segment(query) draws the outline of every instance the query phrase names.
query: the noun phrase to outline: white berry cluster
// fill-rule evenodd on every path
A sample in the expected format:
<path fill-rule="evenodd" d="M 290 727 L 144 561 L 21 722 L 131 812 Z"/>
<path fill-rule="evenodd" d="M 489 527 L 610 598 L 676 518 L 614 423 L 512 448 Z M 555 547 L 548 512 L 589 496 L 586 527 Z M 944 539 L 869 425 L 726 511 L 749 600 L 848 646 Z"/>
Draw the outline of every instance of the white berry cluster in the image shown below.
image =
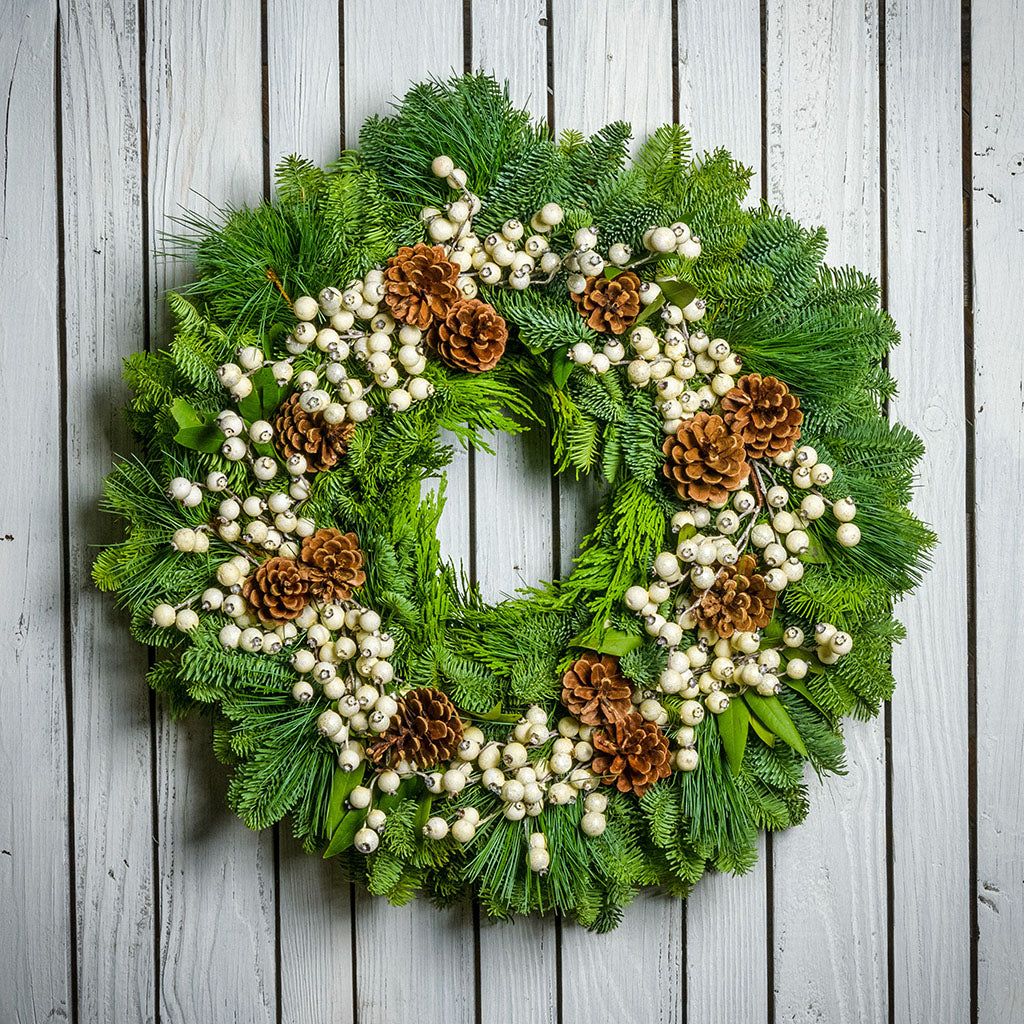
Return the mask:
<path fill-rule="evenodd" d="M 371 269 L 363 279 L 352 279 L 343 290 L 328 286 L 317 297 L 301 296 L 292 303 L 297 322 L 284 344 L 289 354 L 278 359 L 266 358 L 261 349 L 250 345 L 239 350 L 236 361 L 218 366 L 218 378 L 237 401 L 246 398 L 253 390 L 252 375 L 268 366 L 279 386 L 293 384 L 300 395 L 299 404 L 307 413 L 319 413 L 328 424 L 365 421 L 377 411 L 369 403 L 369 391 L 374 385 L 386 391 L 389 411 L 401 412 L 433 395 L 433 387 L 422 375 L 427 365 L 421 329 L 411 325 L 398 325 L 389 312 L 378 309 L 384 293 L 382 269 Z M 249 441 L 266 444 L 273 440 L 273 426 L 259 419 L 246 430 L 242 417 L 228 409 L 217 416 L 217 425 L 227 437 L 221 453 L 233 462 L 249 456 Z M 258 479 L 271 480 L 277 469 L 275 460 L 265 456 L 254 460 L 254 471 Z M 322 355 L 316 367 L 295 371 L 295 361 L 313 347 Z M 296 454 L 285 464 L 288 472 L 297 476 L 306 471 L 304 456 Z"/>
<path fill-rule="evenodd" d="M 461 806 L 450 817 L 435 815 L 427 821 L 422 832 L 428 839 L 441 840 L 450 836 L 459 844 L 468 844 L 487 823 L 496 818 L 525 823 L 539 816 L 546 806 L 562 806 L 585 800 L 579 828 L 586 836 L 597 837 L 605 831 L 607 796 L 595 790 L 601 780 L 587 767 L 595 752 L 590 742 L 593 730 L 569 715 L 561 719 L 554 731 L 547 726 L 547 711 L 535 705 L 516 723 L 506 741 L 488 741 L 478 726 L 464 725 L 461 743 L 452 762 L 427 773 L 404 761 L 375 775 L 371 781 L 352 790 L 347 803 L 354 809 L 371 808 L 375 791 L 387 795 L 396 792 L 404 777 L 421 776 L 429 793 L 455 799 L 469 786 L 477 785 L 494 798 L 494 807 L 484 818 L 474 806 Z M 370 853 L 377 849 L 378 835 L 386 822 L 386 813 L 375 807 L 369 811 L 365 828 L 356 834 L 353 844 L 359 852 Z M 341 745 L 338 764 L 345 770 L 355 770 L 366 757 L 364 746 L 340 732 L 326 734 Z M 532 835 L 530 850 L 544 850 L 530 855 L 530 868 L 545 873 L 549 864 L 546 843 Z M 331 717 L 326 723 L 332 729 L 339 724 Z M 320 717 L 336 715 L 330 710 Z"/>
<path fill-rule="evenodd" d="M 455 165 L 450 157 L 441 154 L 432 163 L 432 172 L 444 180 L 459 195 L 439 208 L 430 206 L 422 208 L 419 215 L 432 242 L 443 244 L 447 258 L 461 270 L 456 283 L 463 297 L 468 299 L 476 297 L 479 285 L 494 286 L 502 285 L 517 290 L 526 289 L 532 283 L 549 283 L 562 266 L 561 257 L 549 250 L 548 234 L 563 220 L 563 210 L 555 203 L 548 203 L 530 219 L 531 233 L 527 238 L 525 225 L 517 219 L 506 220 L 499 231 L 493 232 L 481 239 L 474 230 L 473 219 L 482 209 L 481 199 L 468 190 L 466 172 Z"/>

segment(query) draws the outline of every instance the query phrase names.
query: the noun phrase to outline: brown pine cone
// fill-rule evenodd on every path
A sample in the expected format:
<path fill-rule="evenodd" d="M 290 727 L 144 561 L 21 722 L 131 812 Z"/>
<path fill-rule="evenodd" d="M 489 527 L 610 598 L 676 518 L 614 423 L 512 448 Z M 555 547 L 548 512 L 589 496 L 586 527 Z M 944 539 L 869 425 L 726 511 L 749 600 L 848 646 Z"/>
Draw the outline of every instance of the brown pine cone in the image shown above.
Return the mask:
<path fill-rule="evenodd" d="M 632 792 L 639 798 L 655 783 L 671 774 L 669 743 L 663 732 L 652 722 L 646 721 L 638 713 L 630 713 L 621 720 L 610 724 L 595 732 L 592 740 L 595 751 L 591 764 L 594 774 L 606 776 L 603 783 L 616 786 L 621 793 Z"/>
<path fill-rule="evenodd" d="M 459 272 L 459 267 L 447 258 L 442 246 L 418 243 L 412 247 L 401 247 L 395 256 L 388 261 L 384 276 L 384 300 L 396 320 L 425 330 L 437 319 L 443 318 L 451 306 L 461 297 L 456 282 Z"/>
<path fill-rule="evenodd" d="M 699 412 L 691 419 L 683 421 L 674 434 L 667 437 L 662 447 L 667 459 L 663 465 L 664 475 L 672 482 L 680 498 L 704 503 L 726 501 L 730 492 L 738 490 L 748 479 L 750 472 L 742 437 L 731 432 L 720 416 Z"/>
<path fill-rule="evenodd" d="M 640 291 L 641 282 L 638 276 L 630 271 L 625 271 L 612 278 L 607 278 L 602 274 L 589 278 L 583 292 L 569 294 L 589 325 L 594 330 L 618 335 L 626 331 L 636 319 L 641 309 Z"/>
<path fill-rule="evenodd" d="M 632 687 L 621 673 L 618 658 L 587 651 L 564 673 L 562 683 L 562 702 L 574 716 L 587 725 L 595 726 L 622 720 L 632 709 L 631 699 Z"/>
<path fill-rule="evenodd" d="M 346 533 L 333 529 L 321 529 L 303 539 L 299 557 L 300 568 L 306 580 L 310 593 L 319 600 L 325 602 L 347 601 L 351 598 L 353 590 L 363 585 L 366 578 L 363 568 L 364 559 L 355 533 Z"/>
<path fill-rule="evenodd" d="M 309 587 L 302 571 L 294 560 L 284 557 L 272 557 L 260 564 L 252 575 L 248 577 L 243 585 L 242 594 L 262 622 L 269 623 L 289 621 L 295 619 L 307 604 L 310 597 Z"/>
<path fill-rule="evenodd" d="M 755 572 L 756 557 L 748 554 L 740 558 L 737 564 L 724 567 L 716 580 L 700 599 L 693 612 L 699 628 L 714 629 L 720 637 L 729 638 L 736 632 L 750 632 L 767 627 L 771 620 L 777 596 L 766 584 L 764 576 Z"/>
<path fill-rule="evenodd" d="M 430 688 L 412 689 L 398 700 L 398 709 L 391 719 L 388 729 L 368 747 L 367 753 L 370 760 L 378 766 L 393 766 L 404 759 L 421 770 L 454 758 L 463 735 L 463 727 L 456 708 L 444 692 Z"/>
<path fill-rule="evenodd" d="M 733 432 L 742 436 L 749 459 L 772 457 L 792 449 L 801 436 L 800 425 L 803 419 L 799 398 L 790 392 L 786 384 L 772 376 L 762 378 L 760 374 L 752 373 L 739 378 L 735 386 L 721 398 L 724 421 Z"/>
<path fill-rule="evenodd" d="M 278 409 L 273 426 L 278 450 L 286 459 L 298 453 L 306 457 L 308 473 L 315 473 L 330 469 L 347 450 L 356 425 L 351 421 L 345 421 L 339 424 L 327 424 L 320 412 L 308 413 L 299 404 L 299 393 L 294 393 L 285 400 Z"/>
<path fill-rule="evenodd" d="M 475 298 L 461 300 L 451 306 L 445 318 L 436 324 L 429 338 L 430 345 L 448 367 L 471 373 L 478 373 L 493 369 L 504 354 L 508 333 L 505 321 L 489 304 Z"/>

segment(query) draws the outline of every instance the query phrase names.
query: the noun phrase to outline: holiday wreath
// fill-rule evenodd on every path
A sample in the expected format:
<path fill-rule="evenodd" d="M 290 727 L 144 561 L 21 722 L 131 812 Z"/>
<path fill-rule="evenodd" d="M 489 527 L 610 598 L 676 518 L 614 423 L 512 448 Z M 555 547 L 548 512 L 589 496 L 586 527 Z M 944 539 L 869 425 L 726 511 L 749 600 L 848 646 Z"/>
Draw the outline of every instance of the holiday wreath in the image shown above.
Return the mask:
<path fill-rule="evenodd" d="M 753 863 L 758 829 L 783 829 L 805 817 L 804 762 L 820 773 L 843 770 L 842 717 L 873 715 L 892 692 L 891 647 L 903 634 L 891 606 L 920 580 L 933 534 L 907 510 L 921 441 L 882 413 L 895 387 L 881 360 L 899 338 L 872 280 L 855 270 L 824 267 L 825 237 L 766 207 L 743 209 L 750 173 L 722 150 L 694 159 L 681 126 L 662 126 L 627 160 L 628 124 L 552 138 L 493 79 L 480 75 L 415 86 L 391 115 L 366 121 L 356 150 L 325 171 L 294 157 L 277 169 L 277 200 L 187 220 L 176 240 L 196 263 L 196 281 L 169 297 L 176 324 L 169 347 L 128 359 L 129 420 L 145 454 L 121 461 L 106 483 L 106 507 L 126 519 L 126 539 L 100 553 L 94 578 L 129 610 L 137 640 L 164 649 L 148 679 L 179 713 L 199 705 L 214 714 L 216 752 L 232 769 L 228 800 L 252 829 L 290 816 L 306 848 L 340 860 L 351 875 L 397 904 L 422 891 L 444 905 L 469 891 L 493 914 L 569 911 L 591 928 L 610 929 L 639 887 L 657 884 L 685 896 L 707 867 L 739 873 Z M 555 469 L 603 478 L 607 494 L 568 576 L 488 606 L 464 573 L 441 557 L 436 532 L 444 495 L 421 487 L 450 461 L 440 431 L 483 449 L 491 431 L 519 432 L 532 419 L 550 428 Z"/>

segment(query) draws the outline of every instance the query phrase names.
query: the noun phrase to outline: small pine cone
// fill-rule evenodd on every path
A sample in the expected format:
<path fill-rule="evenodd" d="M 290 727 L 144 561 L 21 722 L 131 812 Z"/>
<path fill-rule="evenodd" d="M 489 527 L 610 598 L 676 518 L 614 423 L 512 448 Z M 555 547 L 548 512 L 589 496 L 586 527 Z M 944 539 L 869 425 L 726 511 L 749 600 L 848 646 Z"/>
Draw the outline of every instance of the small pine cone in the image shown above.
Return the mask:
<path fill-rule="evenodd" d="M 589 278 L 583 292 L 571 294 L 571 298 L 591 328 L 597 331 L 618 335 L 623 333 L 634 323 L 641 309 L 640 289 L 641 282 L 637 275 L 630 271 L 625 271 L 612 278 L 606 278 L 603 274 Z"/>
<path fill-rule="evenodd" d="M 724 395 L 721 401 L 724 421 L 732 431 L 742 436 L 749 459 L 772 458 L 793 448 L 801 436 L 800 426 L 803 420 L 799 398 L 790 392 L 786 384 L 772 376 L 762 378 L 760 374 L 752 373 L 739 378 L 734 387 Z"/>
<path fill-rule="evenodd" d="M 471 373 L 478 373 L 493 369 L 504 354 L 508 333 L 505 321 L 489 304 L 475 298 L 461 300 L 451 306 L 445 318 L 437 323 L 429 338 L 431 346 L 447 367 Z"/>
<path fill-rule="evenodd" d="M 388 261 L 384 277 L 384 300 L 396 320 L 426 330 L 438 319 L 442 319 L 461 296 L 456 284 L 460 268 L 446 257 L 443 247 L 418 243 L 412 247 L 401 247 L 395 256 Z"/>
<path fill-rule="evenodd" d="M 273 623 L 294 620 L 307 604 L 310 597 L 309 587 L 302 571 L 294 560 L 284 557 L 272 557 L 260 564 L 252 575 L 247 578 L 242 589 L 243 596 L 263 623 Z"/>
<path fill-rule="evenodd" d="M 691 419 L 683 421 L 674 434 L 667 437 L 663 445 L 666 460 L 663 466 L 664 475 L 671 481 L 681 499 L 704 503 L 726 501 L 730 492 L 738 490 L 748 479 L 750 471 L 742 436 L 731 432 L 720 416 L 699 412 Z"/>
<path fill-rule="evenodd" d="M 756 558 L 752 555 L 744 555 L 735 565 L 725 566 L 711 587 L 703 593 L 693 613 L 699 627 L 715 630 L 721 638 L 730 638 L 737 632 L 750 632 L 767 627 L 771 620 L 777 596 L 767 585 L 764 576 L 755 572 Z"/>
<path fill-rule="evenodd" d="M 355 426 L 351 420 L 336 424 L 327 424 L 320 412 L 308 413 L 299 404 L 299 394 L 295 393 L 288 397 L 278 409 L 273 426 L 278 451 L 287 459 L 296 454 L 302 454 L 306 459 L 309 474 L 331 469 L 348 448 Z"/>
<path fill-rule="evenodd" d="M 393 766 L 403 759 L 421 770 L 455 757 L 463 735 L 463 727 L 456 708 L 444 692 L 429 687 L 410 690 L 398 702 L 398 709 L 391 719 L 388 729 L 370 745 L 367 752 L 370 760 L 378 766 Z"/>
<path fill-rule="evenodd" d="M 320 529 L 310 536 L 303 539 L 299 557 L 300 566 L 311 594 L 323 602 L 347 601 L 351 598 L 353 590 L 363 585 L 366 578 L 363 568 L 364 559 L 355 533 L 346 533 L 333 529 Z"/>
<path fill-rule="evenodd" d="M 562 702 L 572 714 L 586 725 L 597 726 L 621 720 L 632 710 L 631 696 L 632 688 L 621 672 L 618 658 L 587 651 L 563 674 L 562 687 Z"/>
<path fill-rule="evenodd" d="M 672 770 L 668 740 L 659 727 L 635 713 L 630 713 L 621 720 L 608 725 L 593 734 L 594 756 L 590 765 L 595 774 L 604 776 L 605 785 L 614 785 L 623 793 L 631 792 L 639 797 L 658 781 L 669 776 Z"/>

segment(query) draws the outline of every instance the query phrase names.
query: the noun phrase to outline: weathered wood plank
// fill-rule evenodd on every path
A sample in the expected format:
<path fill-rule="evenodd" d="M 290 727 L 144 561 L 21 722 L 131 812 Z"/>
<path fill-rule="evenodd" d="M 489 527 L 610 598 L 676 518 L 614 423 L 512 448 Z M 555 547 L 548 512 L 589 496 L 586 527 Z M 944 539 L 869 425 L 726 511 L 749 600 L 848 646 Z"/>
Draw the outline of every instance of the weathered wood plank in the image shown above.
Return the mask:
<path fill-rule="evenodd" d="M 491 442 L 496 454 L 475 453 L 474 501 L 477 579 L 485 600 L 496 601 L 521 586 L 551 578 L 553 566 L 553 531 L 550 438 L 543 426 L 533 423 L 527 433 L 517 437 L 498 433 Z M 517 1016 L 534 1022 L 555 1021 L 557 1012 L 556 980 L 557 927 L 553 918 L 506 922 L 482 921 L 480 935 L 481 950 L 487 951 L 480 977 L 481 1019 L 500 1020 L 514 1004 Z M 477 0 L 472 5 L 472 68 L 491 72 L 500 80 L 508 78 L 514 101 L 542 121 L 547 117 L 546 0 Z M 523 210 L 520 217 L 527 219 L 534 211 Z"/>
<path fill-rule="evenodd" d="M 634 150 L 651 129 L 672 119 L 672 5 L 665 0 L 645 5 L 639 18 L 636 5 L 620 0 L 589 6 L 585 14 L 568 3 L 553 6 L 555 129 L 575 128 L 589 133 L 618 118 L 634 124 Z M 591 935 L 572 922 L 564 925 L 562 939 L 563 990 L 568 995 L 561 1013 L 566 1024 L 593 1020 L 632 1019 L 642 1006 L 644 1020 L 664 1022 L 684 1020 L 683 904 L 660 894 L 645 893 L 626 911 L 619 928 L 604 937 Z M 593 527 L 596 488 L 563 481 L 560 494 L 562 571 L 566 571 L 582 536 Z"/>
<path fill-rule="evenodd" d="M 975 506 L 977 605 L 977 810 L 976 815 L 978 948 L 978 1022 L 987 1024 L 1019 1017 L 1024 1006 L 1024 983 L 1018 966 L 1024 953 L 1024 792 L 1021 785 L 1021 752 L 1024 747 L 1024 710 L 1015 688 L 1018 639 L 1024 631 L 1024 611 L 1015 586 L 1024 555 L 1010 512 L 1024 489 L 1021 455 L 1024 420 L 1021 397 L 1024 366 L 1020 344 L 1020 325 L 1024 309 L 1019 279 L 1024 261 L 1024 92 L 1020 82 L 1024 34 L 1024 10 L 1018 0 L 1000 0 L 972 5 L 970 145 L 973 183 L 974 393 L 973 417 L 977 452 Z"/>
<path fill-rule="evenodd" d="M 335 865 L 304 853 L 286 821 L 280 826 L 278 877 L 279 959 L 282 1024 L 298 1024 L 317 1019 L 329 1006 L 335 1015 L 348 1014 L 353 1004 L 352 888 Z M 324 166 L 337 158 L 344 142 L 341 138 L 339 20 L 337 3 L 298 3 L 293 0 L 270 0 L 267 5 L 268 142 L 272 172 L 283 157 L 296 153 Z"/>
<path fill-rule="evenodd" d="M 810 777 L 810 812 L 804 825 L 774 838 L 775 995 L 777 1020 L 806 1020 L 810 1014 L 834 1022 L 887 1019 L 887 955 L 884 739 L 882 721 L 846 725 L 849 775 L 820 784 Z M 878 69 L 877 11 L 873 5 L 836 5 L 820 0 L 799 6 L 771 0 L 768 7 L 767 95 L 768 125 L 768 199 L 808 223 L 825 223 L 830 235 L 829 263 L 840 265 L 849 262 L 876 276 L 880 269 Z"/>
<path fill-rule="evenodd" d="M 366 1024 L 404 1019 L 412 1014 L 423 1023 L 471 1021 L 474 1014 L 474 937 L 469 904 L 444 912 L 421 900 L 400 909 L 389 906 L 384 900 L 359 891 L 356 901 L 356 994 L 358 1019 Z M 368 115 L 387 112 L 389 101 L 403 93 L 408 85 L 434 75 L 443 77 L 463 67 L 463 28 L 461 4 L 454 0 L 414 5 L 395 0 L 376 2 L 361 1 L 345 3 L 344 81 L 346 141 L 351 147 L 357 143 L 359 127 Z M 468 455 L 456 442 L 454 464 L 448 469 L 448 505 L 439 530 L 443 552 L 468 566 L 470 501 Z"/>
<path fill-rule="evenodd" d="M 268 138 L 271 174 L 284 157 L 296 153 L 323 166 L 337 158 L 342 147 L 341 120 L 339 29 L 339 4 L 330 0 L 267 0 L 266 9 L 267 28 Z"/>
<path fill-rule="evenodd" d="M 154 1019 L 155 981 L 150 705 L 145 680 L 146 650 L 130 642 L 106 643 L 125 628 L 124 617 L 91 585 L 90 568 L 97 546 L 118 540 L 121 531 L 111 518 L 95 515 L 99 482 L 110 469 L 113 454 L 127 455 L 133 448 L 121 409 L 128 395 L 120 377 L 121 359 L 139 348 L 145 339 L 143 225 L 138 6 L 133 2 L 98 6 L 74 2 L 65 7 L 60 21 L 66 319 L 68 353 L 67 419 L 70 577 L 72 702 L 79 1018 L 86 1021 L 135 1022 Z"/>
<path fill-rule="evenodd" d="M 762 137 L 760 59 L 760 6 L 757 0 L 737 0 L 711 5 L 680 1 L 678 7 L 680 121 L 690 130 L 696 154 L 723 146 L 754 171 L 749 199 L 753 204 L 760 199 Z M 743 878 L 710 872 L 696 887 L 686 906 L 687 967 L 686 995 L 689 1021 L 712 1020 L 721 1006 L 728 1006 L 734 1019 L 754 1022 L 764 1017 L 767 1008 L 768 954 L 765 946 L 768 904 L 764 837 L 758 841 L 758 861 Z M 714 958 L 703 957 L 699 951 L 729 949 L 729 970 L 717 970 Z M 729 54 L 727 72 L 721 61 L 723 54 Z"/>
<path fill-rule="evenodd" d="M 63 410 L 60 405 L 61 346 L 58 325 L 59 268 L 56 247 L 58 224 L 55 71 L 55 3 L 26 4 L 14 1 L 0 7 L 0 88 L 5 99 L 4 143 L 0 161 L 0 271 L 5 285 L 0 296 L 0 388 L 5 398 L 0 413 L 4 437 L 22 441 L 5 446 L 0 484 L 0 572 L 7 598 L 0 609 L 0 628 L 9 648 L 1 678 L 6 707 L 0 719 L 0 768 L 5 796 L 0 801 L 0 934 L 4 935 L 5 963 L 0 975 L 0 1010 L 6 1019 L 37 1022 L 71 1015 L 72 966 L 68 826 L 68 708 L 65 701 L 64 659 L 67 630 L 63 607 L 62 434 Z"/>
<path fill-rule="evenodd" d="M 916 513 L 932 523 L 940 536 L 933 569 L 918 594 L 896 610 L 909 629 L 908 640 L 894 652 L 893 667 L 899 686 L 891 707 L 894 1019 L 903 1022 L 969 1019 L 969 855 L 967 774 L 967 661 L 966 542 L 962 501 L 949 499 L 965 487 L 965 434 L 961 417 L 964 379 L 962 297 L 963 259 L 961 188 L 959 3 L 890 0 L 886 12 L 886 161 L 888 305 L 901 330 L 902 344 L 890 355 L 890 368 L 903 387 L 891 407 L 891 417 L 917 431 L 928 448 L 919 471 L 924 483 L 913 502 Z"/>
<path fill-rule="evenodd" d="M 160 1012 L 165 1020 L 217 1020 L 271 1021 L 275 1016 L 275 961 L 273 859 L 270 833 L 253 837 L 225 806 L 225 772 L 212 755 L 210 723 L 204 719 L 181 723 L 160 714 L 157 756 L 160 858 Z M 146 38 L 150 235 L 155 248 L 180 207 L 210 212 L 202 195 L 218 204 L 256 201 L 262 192 L 261 47 L 259 19 L 249 5 L 233 2 L 211 6 L 196 2 L 153 3 L 146 8 Z M 190 267 L 153 259 L 150 298 L 157 343 L 166 342 L 169 327 L 164 292 L 193 273 Z"/>

